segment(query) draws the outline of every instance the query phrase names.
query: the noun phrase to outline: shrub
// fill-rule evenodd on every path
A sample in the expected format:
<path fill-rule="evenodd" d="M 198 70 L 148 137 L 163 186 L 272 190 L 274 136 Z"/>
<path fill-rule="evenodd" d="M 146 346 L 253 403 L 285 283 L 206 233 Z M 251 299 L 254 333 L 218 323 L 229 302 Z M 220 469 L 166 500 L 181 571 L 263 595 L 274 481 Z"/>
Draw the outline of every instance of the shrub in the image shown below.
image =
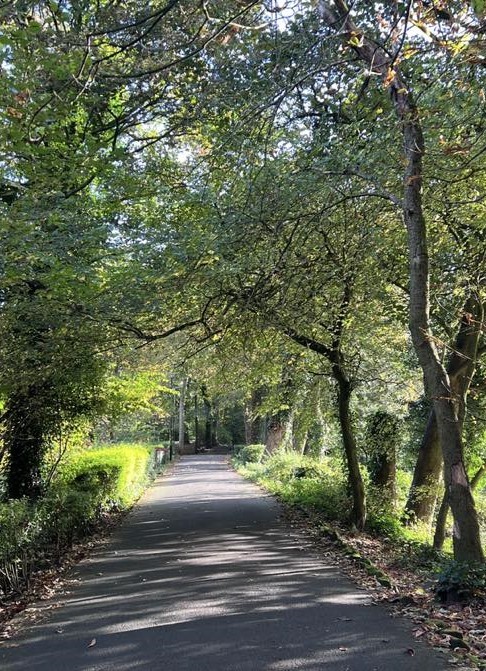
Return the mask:
<path fill-rule="evenodd" d="M 370 511 L 366 526 L 368 531 L 392 539 L 400 539 L 403 535 L 403 528 L 400 522 L 394 513 L 387 509 L 380 511 Z"/>
<path fill-rule="evenodd" d="M 328 458 L 321 460 L 306 457 L 294 452 L 277 452 L 261 464 L 250 463 L 242 467 L 242 473 L 246 476 L 262 485 L 270 492 L 277 495 L 286 502 L 295 505 L 310 507 L 322 512 L 328 519 L 341 520 L 345 519 L 349 510 L 349 502 L 346 490 L 346 484 L 339 465 Z"/>
<path fill-rule="evenodd" d="M 239 452 L 239 459 L 243 464 L 252 463 L 258 463 L 262 461 L 263 456 L 265 452 L 265 445 L 261 444 L 252 444 L 244 447 Z"/>
<path fill-rule="evenodd" d="M 468 599 L 475 595 L 480 594 L 484 596 L 486 589 L 486 566 L 481 563 L 471 563 L 451 561 L 442 571 L 438 576 L 437 593 L 442 601 L 455 601 Z"/>
<path fill-rule="evenodd" d="M 106 507 L 113 507 L 124 508 L 133 503 L 143 491 L 152 466 L 152 457 L 150 449 L 140 445 L 129 445 L 123 444 L 114 446 L 93 449 L 74 455 L 62 468 L 59 475 L 58 482 L 62 485 L 82 491 L 89 491 L 100 499 L 99 503 Z"/>
<path fill-rule="evenodd" d="M 99 520 L 103 513 L 110 510 L 127 508 L 139 497 L 147 483 L 152 465 L 152 450 L 140 445 L 120 445 L 92 449 L 71 455 L 63 465 L 45 496 L 34 505 L 25 500 L 12 500 L 0 506 L 0 596 L 19 591 L 28 584 L 33 567 L 46 557 L 57 559 L 76 540 L 87 534 Z"/>
<path fill-rule="evenodd" d="M 243 444 L 237 444 L 233 445 L 233 455 L 234 457 L 239 458 L 241 452 L 246 446 Z"/>
<path fill-rule="evenodd" d="M 30 562 L 27 551 L 33 532 L 31 521 L 32 515 L 32 507 L 26 499 L 14 500 L 0 506 L 0 594 L 12 591 L 18 591 L 27 583 L 30 570 Z"/>

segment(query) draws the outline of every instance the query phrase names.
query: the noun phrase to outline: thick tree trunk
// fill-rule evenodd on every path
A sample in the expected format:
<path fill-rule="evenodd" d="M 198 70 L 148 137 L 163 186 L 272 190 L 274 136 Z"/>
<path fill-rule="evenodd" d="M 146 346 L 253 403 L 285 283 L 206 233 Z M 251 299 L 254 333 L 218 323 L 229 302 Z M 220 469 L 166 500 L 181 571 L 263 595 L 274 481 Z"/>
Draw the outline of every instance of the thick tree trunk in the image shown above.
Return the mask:
<path fill-rule="evenodd" d="M 338 412 L 343 444 L 348 470 L 348 480 L 353 502 L 353 506 L 351 514 L 351 520 L 358 530 L 363 530 L 366 522 L 366 499 L 364 486 L 359 465 L 358 452 L 354 434 L 350 410 L 350 405 L 352 390 L 352 386 L 350 382 L 340 369 L 334 365 L 333 374 L 338 384 Z"/>
<path fill-rule="evenodd" d="M 373 485 L 380 488 L 384 494 L 384 499 L 393 507 L 395 503 L 396 460 L 396 451 L 394 449 L 385 451 L 375 455 L 373 466 L 371 469 L 371 478 Z"/>
<path fill-rule="evenodd" d="M 404 161 L 402 212 L 407 231 L 410 271 L 410 296 L 409 323 L 413 344 L 423 371 L 426 393 L 432 401 L 436 418 L 439 441 L 444 462 L 444 480 L 454 518 L 454 556 L 457 561 L 484 561 L 478 521 L 464 463 L 462 438 L 449 377 L 439 357 L 429 323 L 429 264 L 427 244 L 427 232 L 422 203 L 422 183 L 423 175 L 422 160 L 425 150 L 425 145 L 418 111 L 409 87 L 396 64 L 390 67 L 390 56 L 357 27 L 344 0 L 335 0 L 332 4 L 320 2 L 321 17 L 332 29 L 340 31 L 346 45 L 353 44 L 352 48 L 366 65 L 375 72 L 379 72 L 389 91 L 394 108 L 402 130 Z"/>
<path fill-rule="evenodd" d="M 404 518 L 406 523 L 413 523 L 420 521 L 430 525 L 432 522 L 442 475 L 443 462 L 442 455 L 438 439 L 437 426 L 433 410 L 429 415 L 426 427 L 420 446 L 411 487 L 406 505 Z"/>
<path fill-rule="evenodd" d="M 268 424 L 266 442 L 266 450 L 268 454 L 271 454 L 278 450 L 284 439 L 286 426 L 284 421 L 279 417 L 272 417 Z"/>
<path fill-rule="evenodd" d="M 429 415 L 427 426 L 420 447 L 412 484 L 405 510 L 406 517 L 410 522 L 421 521 L 431 525 L 437 499 L 439 485 L 441 480 L 443 460 L 438 438 L 437 427 L 434 410 Z M 478 341 L 484 316 L 484 305 L 471 293 L 464 305 L 460 325 L 452 353 L 448 361 L 447 371 L 456 400 L 461 431 L 466 411 L 466 398 L 475 369 L 477 354 Z"/>
<path fill-rule="evenodd" d="M 444 544 L 447 530 L 447 519 L 450 507 L 447 493 L 445 490 L 437 517 L 434 537 L 433 542 L 433 547 L 438 550 L 442 549 Z M 470 487 L 474 491 L 486 472 L 486 463 L 483 463 L 471 480 Z"/>
<path fill-rule="evenodd" d="M 393 509 L 395 505 L 396 491 L 396 458 L 399 441 L 400 422 L 394 415 L 381 411 L 377 411 L 368 417 L 366 435 L 368 455 L 368 469 L 372 484 L 379 490 L 379 494 L 383 504 L 389 509 Z"/>
<path fill-rule="evenodd" d="M 45 448 L 45 439 L 43 426 L 41 420 L 41 405 L 39 397 L 39 391 L 35 388 L 31 388 L 25 392 L 20 392 L 12 395 L 8 401 L 5 416 L 4 444 L 8 455 L 7 498 L 18 499 L 24 497 L 35 499 L 41 495 L 42 491 L 41 469 Z"/>

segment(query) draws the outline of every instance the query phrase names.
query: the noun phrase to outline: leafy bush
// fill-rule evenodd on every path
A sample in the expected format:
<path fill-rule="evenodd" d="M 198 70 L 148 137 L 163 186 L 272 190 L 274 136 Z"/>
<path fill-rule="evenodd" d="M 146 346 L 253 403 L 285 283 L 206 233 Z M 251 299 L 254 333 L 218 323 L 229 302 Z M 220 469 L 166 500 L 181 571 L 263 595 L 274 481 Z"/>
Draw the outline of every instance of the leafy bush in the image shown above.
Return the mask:
<path fill-rule="evenodd" d="M 366 524 L 367 530 L 373 533 L 393 539 L 398 539 L 402 537 L 403 533 L 403 527 L 395 514 L 386 509 L 382 511 L 370 511 Z"/>
<path fill-rule="evenodd" d="M 237 458 L 238 458 L 242 450 L 246 447 L 245 444 L 237 444 L 233 445 L 233 455 Z"/>
<path fill-rule="evenodd" d="M 21 586 L 27 583 L 30 570 L 30 562 L 27 555 L 27 550 L 32 532 L 31 516 L 31 507 L 27 500 L 13 500 L 6 504 L 0 505 L 0 593 L 14 590 L 19 591 Z"/>
<path fill-rule="evenodd" d="M 438 576 L 437 594 L 444 601 L 453 601 L 466 599 L 478 594 L 484 595 L 486 591 L 486 566 L 481 563 L 473 563 L 450 561 Z"/>
<path fill-rule="evenodd" d="M 87 534 L 106 511 L 127 508 L 139 497 L 147 483 L 152 464 L 152 450 L 140 445 L 120 445 L 93 449 L 70 455 L 45 496 L 35 505 L 25 500 L 12 500 L 0 506 L 0 595 L 18 591 L 27 585 L 35 562 L 37 567 L 44 557 L 57 558 L 76 540 Z"/>
<path fill-rule="evenodd" d="M 142 492 L 146 484 L 150 469 L 152 456 L 150 449 L 141 445 L 122 445 L 97 448 L 76 454 L 64 465 L 59 474 L 58 482 L 62 485 L 83 491 L 90 491 L 97 497 L 101 497 L 100 504 L 122 508 L 130 505 Z"/>
<path fill-rule="evenodd" d="M 252 444 L 244 447 L 240 450 L 238 455 L 239 459 L 243 464 L 252 463 L 258 463 L 262 461 L 263 456 L 265 452 L 265 445 L 261 444 Z"/>
<path fill-rule="evenodd" d="M 328 458 L 321 460 L 305 457 L 294 452 L 278 452 L 262 463 L 250 463 L 240 468 L 242 474 L 264 486 L 270 492 L 277 495 L 286 502 L 295 505 L 310 507 L 320 511 L 329 519 L 345 519 L 349 508 L 349 501 L 346 491 L 346 484 L 339 464 Z"/>

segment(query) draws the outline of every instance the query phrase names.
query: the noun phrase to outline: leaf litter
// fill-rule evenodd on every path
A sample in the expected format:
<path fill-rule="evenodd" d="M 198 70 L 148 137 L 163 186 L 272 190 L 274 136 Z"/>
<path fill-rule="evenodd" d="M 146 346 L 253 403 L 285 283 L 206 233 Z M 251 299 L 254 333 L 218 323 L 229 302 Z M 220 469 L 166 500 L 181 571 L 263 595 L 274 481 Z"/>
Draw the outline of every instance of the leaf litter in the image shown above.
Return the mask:
<path fill-rule="evenodd" d="M 456 671 L 470 669 L 486 671 L 486 600 L 480 596 L 465 603 L 444 604 L 438 601 L 433 589 L 435 574 L 430 568 L 424 566 L 418 561 L 414 563 L 412 556 L 404 557 L 403 547 L 395 547 L 389 539 L 375 537 L 365 533 L 357 534 L 348 529 L 336 526 L 327 528 L 318 512 L 283 504 L 284 518 L 296 530 L 308 534 L 320 555 L 333 562 L 345 574 L 370 593 L 373 603 L 385 605 L 393 617 L 406 617 L 413 621 L 412 635 L 416 640 L 424 641 L 448 655 L 449 662 Z M 411 656 L 415 655 L 415 649 L 411 647 L 402 652 Z M 387 575 L 388 581 L 378 580 L 377 575 Z"/>

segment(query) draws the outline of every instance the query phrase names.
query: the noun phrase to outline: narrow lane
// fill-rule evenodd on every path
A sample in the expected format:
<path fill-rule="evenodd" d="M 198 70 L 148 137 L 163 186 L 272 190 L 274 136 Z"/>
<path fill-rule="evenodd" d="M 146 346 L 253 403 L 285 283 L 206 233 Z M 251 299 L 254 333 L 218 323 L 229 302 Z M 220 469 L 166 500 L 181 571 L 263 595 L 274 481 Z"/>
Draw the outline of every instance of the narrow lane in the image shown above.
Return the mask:
<path fill-rule="evenodd" d="M 309 546 L 279 521 L 279 504 L 228 468 L 224 455 L 184 457 L 169 476 L 158 480 L 106 546 L 77 567 L 78 584 L 59 606 L 47 613 L 46 618 L 0 649 L 0 670 L 9 671 L 132 671 L 136 670 L 201 671 L 437 671 L 447 667 L 445 656 L 412 640 L 408 624 L 392 619 L 383 608 L 370 604 L 367 595 L 316 556 Z M 406 654 L 409 647 L 415 648 L 415 656 Z"/>

